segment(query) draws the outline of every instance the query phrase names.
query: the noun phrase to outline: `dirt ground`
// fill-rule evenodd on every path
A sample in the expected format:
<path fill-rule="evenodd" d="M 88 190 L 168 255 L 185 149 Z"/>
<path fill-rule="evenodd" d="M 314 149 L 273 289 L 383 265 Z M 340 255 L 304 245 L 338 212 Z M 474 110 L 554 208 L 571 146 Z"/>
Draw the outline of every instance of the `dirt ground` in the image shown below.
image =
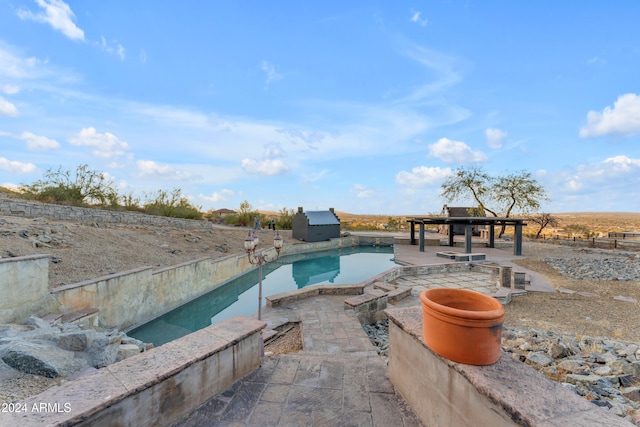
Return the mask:
<path fill-rule="evenodd" d="M 156 268 L 170 266 L 203 257 L 219 258 L 238 253 L 244 253 L 244 242 L 249 229 L 212 224 L 210 229 L 181 229 L 173 227 L 153 227 L 125 224 L 83 224 L 75 222 L 41 219 L 31 219 L 9 216 L 0 216 L 0 257 L 19 256 L 35 254 L 49 254 L 52 260 L 49 264 L 49 285 L 52 287 L 79 282 L 113 273 L 125 271 L 145 266 Z M 55 228 L 60 225 L 65 226 L 60 233 L 68 243 L 36 247 L 26 238 L 21 236 L 21 230 L 28 230 L 31 237 L 44 228 Z M 263 228 L 258 234 L 261 245 L 272 246 L 274 232 Z M 291 231 L 279 231 L 287 245 L 301 243 L 291 238 Z"/>
<path fill-rule="evenodd" d="M 151 227 L 117 224 L 82 224 L 75 222 L 0 216 L 0 257 L 17 256 L 33 254 L 49 254 L 52 260 L 49 265 L 49 285 L 54 287 L 144 266 L 163 267 L 202 257 L 217 258 L 244 252 L 244 241 L 248 230 L 212 224 L 212 228 L 187 230 L 170 227 Z M 516 298 L 507 306 L 505 324 L 512 327 L 537 329 L 592 336 L 607 336 L 615 339 L 640 343 L 640 304 L 614 300 L 613 296 L 622 295 L 640 301 L 640 282 L 573 280 L 562 276 L 541 259 L 547 257 L 570 258 L 580 256 L 592 256 L 568 247 L 525 241 L 523 252 L 525 257 L 515 263 L 542 274 L 558 288 L 566 288 L 595 294 L 599 297 L 587 297 L 576 294 L 550 293 L 532 293 Z M 44 228 L 54 228 L 62 224 L 65 244 L 34 247 L 30 241 L 21 235 L 21 230 L 29 230 L 31 235 Z M 271 245 L 274 231 L 262 229 L 258 234 L 264 245 Z M 299 244 L 291 236 L 291 231 L 281 231 L 286 244 Z"/>
<path fill-rule="evenodd" d="M 640 343 L 640 281 L 611 281 L 577 280 L 565 277 L 542 260 L 546 257 L 557 258 L 573 258 L 583 256 L 598 256 L 598 254 L 588 255 L 568 247 L 562 247 L 541 243 L 525 242 L 523 250 L 525 257 L 515 261 L 516 264 L 541 274 L 558 289 L 562 288 L 596 295 L 598 296 L 584 296 L 577 294 L 531 292 L 524 296 L 513 298 L 506 308 L 505 326 L 520 328 L 531 328 L 543 331 L 549 330 L 581 336 L 606 337 L 616 340 Z M 615 295 L 636 299 L 636 303 L 614 300 Z"/>

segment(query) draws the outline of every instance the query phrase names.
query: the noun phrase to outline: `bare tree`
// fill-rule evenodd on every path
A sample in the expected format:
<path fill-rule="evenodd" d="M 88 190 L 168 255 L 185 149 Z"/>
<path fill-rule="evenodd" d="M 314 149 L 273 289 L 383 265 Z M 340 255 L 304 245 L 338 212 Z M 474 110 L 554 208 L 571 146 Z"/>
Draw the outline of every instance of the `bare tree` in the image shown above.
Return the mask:
<path fill-rule="evenodd" d="M 526 220 L 535 224 L 538 226 L 538 230 L 536 234 L 535 238 L 538 239 L 543 230 L 547 227 L 558 227 L 559 223 L 557 219 L 548 213 L 538 213 L 540 214 L 531 215 L 526 217 Z"/>
<path fill-rule="evenodd" d="M 524 213 L 535 211 L 540 208 L 540 201 L 548 199 L 543 186 L 532 177 L 530 172 L 522 171 L 507 174 L 502 176 L 494 177 L 487 174 L 480 167 L 458 168 L 454 174 L 445 180 L 441 187 L 441 197 L 448 201 L 473 199 L 480 210 L 486 211 L 495 217 L 502 216 L 506 218 L 510 218 L 514 210 Z M 500 237 L 504 233 L 505 225 L 500 232 Z"/>

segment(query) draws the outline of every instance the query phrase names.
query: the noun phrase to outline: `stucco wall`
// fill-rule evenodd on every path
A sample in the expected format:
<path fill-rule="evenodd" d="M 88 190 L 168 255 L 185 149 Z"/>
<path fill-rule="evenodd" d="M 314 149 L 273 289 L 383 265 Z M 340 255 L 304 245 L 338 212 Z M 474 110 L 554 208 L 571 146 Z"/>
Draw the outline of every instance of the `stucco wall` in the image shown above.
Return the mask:
<path fill-rule="evenodd" d="M 23 323 L 30 315 L 46 315 L 56 301 L 52 301 L 48 292 L 48 255 L 33 255 L 13 258 L 0 258 L 0 323 Z"/>
<path fill-rule="evenodd" d="M 391 382 L 402 395 L 425 426 L 563 426 L 631 426 L 632 424 L 604 408 L 598 407 L 558 383 L 552 381 L 531 367 L 503 353 L 497 363 L 486 366 L 474 366 L 453 362 L 436 354 L 427 347 L 423 339 L 422 322 L 422 307 L 390 309 L 385 311 L 389 319 L 389 348 L 388 372 Z"/>
<path fill-rule="evenodd" d="M 1 265 L 13 265 L 0 276 L 0 289 L 9 297 L 0 299 L 0 322 L 22 322 L 31 315 L 41 315 L 58 312 L 68 313 L 88 308 L 95 308 L 99 310 L 98 316 L 102 324 L 125 329 L 139 325 L 198 297 L 255 268 L 243 253 L 215 260 L 203 258 L 156 270 L 146 266 L 55 288 L 48 290 L 48 259 L 46 255 L 27 257 L 20 263 L 14 258 L 0 261 Z M 357 245 L 361 242 L 357 235 L 324 242 L 306 243 L 284 246 L 281 256 Z M 275 249 L 264 250 L 270 257 L 275 258 Z"/>

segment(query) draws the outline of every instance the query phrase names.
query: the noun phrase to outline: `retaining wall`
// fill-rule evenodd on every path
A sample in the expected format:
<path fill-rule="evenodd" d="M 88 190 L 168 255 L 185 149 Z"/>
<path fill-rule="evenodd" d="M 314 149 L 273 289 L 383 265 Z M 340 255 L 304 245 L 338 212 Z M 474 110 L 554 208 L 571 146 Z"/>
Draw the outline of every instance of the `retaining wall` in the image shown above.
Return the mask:
<path fill-rule="evenodd" d="M 504 267 L 491 263 L 465 263 L 456 262 L 448 264 L 427 265 L 419 266 L 399 266 L 366 280 L 363 284 L 368 285 L 378 282 L 391 282 L 405 275 L 423 275 L 462 272 L 474 272 L 490 274 L 501 277 Z"/>
<path fill-rule="evenodd" d="M 263 322 L 242 316 L 238 316 L 208 327 L 154 349 L 139 354 L 80 378 L 49 389 L 40 394 L 20 402 L 20 412 L 0 412 L 0 425 L 28 427 L 53 426 L 167 426 L 181 419 L 201 405 L 259 367 L 261 346 L 261 330 L 266 326 Z"/>
<path fill-rule="evenodd" d="M 0 323 L 21 323 L 32 315 L 45 315 L 51 310 L 54 302 L 48 292 L 48 255 L 31 255 L 12 258 L 0 258 Z"/>
<path fill-rule="evenodd" d="M 136 212 L 124 211 L 117 211 L 60 205 L 30 201 L 0 198 L 0 215 L 9 215 L 30 218 L 42 217 L 50 219 L 76 221 L 83 223 L 116 223 L 137 224 L 151 226 L 172 226 L 178 228 L 195 228 L 212 229 L 212 223 L 200 220 L 192 220 L 151 215 Z"/>
<path fill-rule="evenodd" d="M 388 372 L 390 380 L 425 426 L 538 426 L 632 426 L 631 423 L 577 395 L 560 384 L 552 381 L 531 367 L 504 354 L 495 364 L 487 366 L 474 366 L 457 363 L 441 357 L 430 350 L 424 342 L 422 328 L 422 307 L 391 309 L 385 311 L 389 319 L 390 352 L 388 362 Z"/>
<path fill-rule="evenodd" d="M 72 284 L 65 285 L 48 290 L 48 260 L 46 254 L 33 257 L 24 257 L 2 260 L 19 266 L 13 273 L 0 275 L 0 290 L 17 289 L 16 284 L 20 283 L 20 292 L 13 292 L 7 302 L 0 303 L 0 322 L 22 323 L 32 314 L 42 315 L 54 312 L 68 313 L 88 308 L 99 309 L 99 319 L 103 325 L 125 329 L 137 326 L 190 301 L 256 268 L 248 260 L 246 254 L 236 254 L 219 259 L 203 258 L 156 270 L 146 266 Z M 281 256 L 360 245 L 360 239 L 357 235 L 322 242 L 287 245 L 281 251 Z M 275 250 L 271 248 L 261 251 L 271 258 L 275 258 Z M 48 300 L 49 306 L 42 302 Z M 19 306 L 19 310 L 12 309 Z"/>

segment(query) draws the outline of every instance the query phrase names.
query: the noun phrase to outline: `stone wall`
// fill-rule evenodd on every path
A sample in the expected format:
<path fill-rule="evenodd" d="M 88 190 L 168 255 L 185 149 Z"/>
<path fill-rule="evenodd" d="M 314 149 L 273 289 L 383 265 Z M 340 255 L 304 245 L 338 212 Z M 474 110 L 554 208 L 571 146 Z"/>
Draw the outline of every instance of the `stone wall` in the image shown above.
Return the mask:
<path fill-rule="evenodd" d="M 80 378 L 49 389 L 38 395 L 20 402 L 20 412 L 0 412 L 0 425 L 25 427 L 49 425 L 54 426 L 163 426 L 170 425 L 184 417 L 201 405 L 259 367 L 260 363 L 260 331 L 266 326 L 263 322 L 245 317 L 238 316 L 208 327 L 167 344 L 139 354 Z"/>
<path fill-rule="evenodd" d="M 44 315 L 54 308 L 54 302 L 48 292 L 48 255 L 33 255 L 13 258 L 0 258 L 0 323 L 18 323 L 22 322 L 32 315 Z"/>
<path fill-rule="evenodd" d="M 150 215 L 136 212 L 104 210 L 100 209 L 60 205 L 30 201 L 0 198 L 0 215 L 9 215 L 30 218 L 42 217 L 50 219 L 75 221 L 83 223 L 116 223 L 135 224 L 153 226 L 170 226 L 178 228 L 201 228 L 208 229 L 212 228 L 212 223 L 205 221 L 184 219 Z"/>

